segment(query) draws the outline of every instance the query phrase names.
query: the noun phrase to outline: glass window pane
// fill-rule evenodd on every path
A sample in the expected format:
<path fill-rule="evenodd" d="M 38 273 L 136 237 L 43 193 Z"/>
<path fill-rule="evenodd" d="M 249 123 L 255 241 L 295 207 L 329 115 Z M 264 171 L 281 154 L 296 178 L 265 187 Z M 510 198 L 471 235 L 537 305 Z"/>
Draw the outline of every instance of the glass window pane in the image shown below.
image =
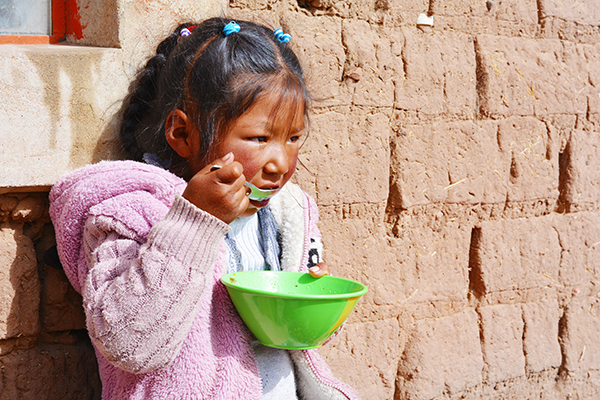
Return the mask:
<path fill-rule="evenodd" d="M 0 34 L 25 35 L 52 35 L 51 12 L 51 0 L 0 0 Z"/>

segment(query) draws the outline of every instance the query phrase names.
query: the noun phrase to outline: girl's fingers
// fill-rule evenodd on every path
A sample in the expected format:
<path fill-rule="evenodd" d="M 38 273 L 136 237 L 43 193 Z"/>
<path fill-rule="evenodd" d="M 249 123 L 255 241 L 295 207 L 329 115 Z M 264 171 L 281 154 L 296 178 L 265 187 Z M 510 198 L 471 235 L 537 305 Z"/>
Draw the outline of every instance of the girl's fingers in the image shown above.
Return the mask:
<path fill-rule="evenodd" d="M 215 176 L 220 183 L 229 184 L 233 184 L 241 178 L 242 180 L 242 186 L 245 181 L 243 174 L 243 166 L 238 162 L 234 162 L 222 167 L 215 170 L 214 171 Z"/>
<path fill-rule="evenodd" d="M 233 153 L 230 152 L 223 157 L 214 161 L 204 168 L 204 173 L 209 174 L 214 173 L 214 175 L 220 183 L 231 184 L 238 180 L 243 174 L 243 166 L 239 162 L 235 162 Z"/>
<path fill-rule="evenodd" d="M 231 163 L 234 161 L 234 156 L 232 152 L 231 152 L 209 164 L 210 166 L 210 170 L 211 172 L 218 169 L 222 168 L 222 167 Z"/>
<path fill-rule="evenodd" d="M 233 153 L 230 153 L 225 156 L 214 161 L 206 166 L 192 178 L 182 196 L 201 209 L 209 213 L 227 223 L 229 223 L 243 213 L 249 207 L 249 200 L 246 194 L 245 177 L 243 174 L 243 167 L 241 163 L 235 161 Z"/>
<path fill-rule="evenodd" d="M 309 272 L 313 277 L 318 278 L 330 274 L 328 265 L 324 262 L 322 262 L 314 266 L 309 269 Z"/>

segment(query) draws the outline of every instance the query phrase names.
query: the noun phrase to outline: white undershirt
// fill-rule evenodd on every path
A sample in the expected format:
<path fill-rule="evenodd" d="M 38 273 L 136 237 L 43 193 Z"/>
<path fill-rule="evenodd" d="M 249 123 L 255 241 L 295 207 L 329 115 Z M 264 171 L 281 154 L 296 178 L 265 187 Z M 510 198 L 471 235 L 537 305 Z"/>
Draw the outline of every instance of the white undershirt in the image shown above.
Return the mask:
<path fill-rule="evenodd" d="M 258 365 L 261 378 L 263 400 L 297 400 L 294 371 L 292 362 L 288 351 L 269 347 L 260 344 L 257 340 L 253 340 L 252 345 Z M 241 265 L 237 265 L 234 254 L 229 251 L 229 272 L 264 270 L 266 266 L 264 255 L 260 241 L 258 213 L 251 216 L 238 218 L 229 224 L 232 229 L 227 233 L 228 237 L 234 241 L 239 253 Z"/>
<path fill-rule="evenodd" d="M 237 270 L 231 271 L 236 262 L 229 262 L 229 273 L 233 272 L 263 270 L 265 269 L 265 259 L 260 241 L 258 214 L 256 213 L 248 217 L 240 217 L 236 219 L 229 224 L 232 229 L 227 233 L 228 237 L 234 241 L 241 257 L 241 270 L 238 264 Z M 235 256 L 230 251 L 230 259 Z"/>

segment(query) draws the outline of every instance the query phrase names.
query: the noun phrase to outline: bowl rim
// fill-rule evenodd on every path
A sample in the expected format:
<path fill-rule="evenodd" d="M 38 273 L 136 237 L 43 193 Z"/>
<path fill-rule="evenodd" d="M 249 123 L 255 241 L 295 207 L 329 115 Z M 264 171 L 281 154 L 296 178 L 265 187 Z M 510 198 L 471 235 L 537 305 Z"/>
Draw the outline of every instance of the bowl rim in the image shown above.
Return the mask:
<path fill-rule="evenodd" d="M 253 294 L 257 294 L 269 297 L 280 298 L 285 298 L 297 300 L 332 300 L 351 299 L 363 296 L 368 290 L 367 286 L 360 282 L 345 278 L 327 275 L 319 278 L 312 278 L 316 280 L 319 279 L 331 280 L 331 279 L 344 281 L 356 284 L 360 287 L 360 290 L 351 293 L 333 294 L 305 294 L 279 293 L 257 289 L 249 289 L 238 284 L 232 283 L 229 278 L 235 274 L 273 273 L 293 275 L 307 275 L 312 276 L 308 273 L 293 271 L 278 271 L 264 270 L 262 271 L 242 271 L 224 274 L 221 278 L 221 282 L 228 288 L 231 288 L 243 292 Z"/>

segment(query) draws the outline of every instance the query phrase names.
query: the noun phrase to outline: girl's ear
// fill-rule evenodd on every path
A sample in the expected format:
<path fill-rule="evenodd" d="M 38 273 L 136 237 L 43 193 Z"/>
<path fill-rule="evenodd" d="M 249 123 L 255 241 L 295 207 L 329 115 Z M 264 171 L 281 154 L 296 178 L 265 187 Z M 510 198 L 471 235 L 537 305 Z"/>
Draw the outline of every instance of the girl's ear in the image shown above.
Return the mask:
<path fill-rule="evenodd" d="M 188 159 L 199 151 L 198 135 L 195 131 L 193 124 L 191 120 L 186 113 L 178 109 L 171 112 L 168 117 L 166 122 L 165 129 L 166 140 L 179 156 L 185 159 Z"/>

